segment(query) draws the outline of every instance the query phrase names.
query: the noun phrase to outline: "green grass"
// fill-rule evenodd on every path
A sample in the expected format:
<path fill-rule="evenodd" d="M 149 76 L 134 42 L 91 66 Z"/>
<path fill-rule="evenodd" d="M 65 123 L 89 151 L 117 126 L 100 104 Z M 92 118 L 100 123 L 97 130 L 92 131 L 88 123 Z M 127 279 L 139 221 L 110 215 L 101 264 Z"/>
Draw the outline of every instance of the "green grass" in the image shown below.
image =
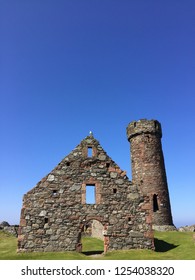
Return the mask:
<path fill-rule="evenodd" d="M 26 260 L 30 259 L 47 260 L 90 260 L 96 258 L 104 260 L 172 260 L 195 260 L 195 240 L 193 237 L 194 233 L 188 232 L 155 232 L 155 245 L 156 249 L 155 251 L 149 250 L 129 250 L 111 251 L 104 255 L 99 254 L 103 249 L 103 243 L 101 240 L 94 238 L 86 237 L 82 239 L 83 247 L 83 253 L 71 252 L 55 252 L 33 253 L 16 253 L 17 245 L 17 239 L 9 234 L 4 232 L 0 231 L 0 260 Z"/>
<path fill-rule="evenodd" d="M 82 253 L 86 255 L 90 255 L 88 256 L 95 254 L 99 254 L 99 255 L 103 253 L 104 249 L 104 245 L 102 240 L 95 238 L 87 237 L 83 237 L 82 240 Z"/>
<path fill-rule="evenodd" d="M 105 259 L 110 259 L 115 260 L 119 259 L 128 260 L 132 259 L 133 260 L 195 260 L 195 242 L 193 239 L 193 233 L 189 232 L 155 232 L 155 251 L 149 250 L 137 250 L 108 252 L 105 257 Z"/>

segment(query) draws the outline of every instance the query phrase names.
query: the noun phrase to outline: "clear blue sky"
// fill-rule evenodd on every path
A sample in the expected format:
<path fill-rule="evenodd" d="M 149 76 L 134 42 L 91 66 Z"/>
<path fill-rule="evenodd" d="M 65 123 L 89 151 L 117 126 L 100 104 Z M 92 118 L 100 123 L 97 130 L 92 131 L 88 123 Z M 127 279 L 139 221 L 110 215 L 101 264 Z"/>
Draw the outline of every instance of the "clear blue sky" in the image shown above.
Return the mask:
<path fill-rule="evenodd" d="M 174 222 L 176 226 L 191 224 L 195 224 L 195 77 L 195 0 L 177 0 L 69 0 L 0 0 L 0 7 L 0 126 L 1 130 L 0 145 L 0 222 L 5 220 L 12 224 L 18 224 L 23 195 L 56 166 L 91 130 L 102 146 L 118 165 L 131 176 L 129 143 L 126 138 L 126 127 L 129 122 L 143 118 L 156 119 L 161 122 L 163 130 L 162 140 Z"/>

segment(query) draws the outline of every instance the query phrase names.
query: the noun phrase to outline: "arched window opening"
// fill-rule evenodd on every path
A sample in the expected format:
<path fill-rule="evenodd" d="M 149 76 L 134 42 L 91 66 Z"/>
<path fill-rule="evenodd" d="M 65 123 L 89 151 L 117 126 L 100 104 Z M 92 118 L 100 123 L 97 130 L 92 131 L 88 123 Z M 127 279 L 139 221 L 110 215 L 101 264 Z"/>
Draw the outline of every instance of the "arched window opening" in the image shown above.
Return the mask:
<path fill-rule="evenodd" d="M 155 212 L 159 210 L 158 201 L 158 196 L 159 195 L 155 194 L 153 196 L 153 212 Z"/>

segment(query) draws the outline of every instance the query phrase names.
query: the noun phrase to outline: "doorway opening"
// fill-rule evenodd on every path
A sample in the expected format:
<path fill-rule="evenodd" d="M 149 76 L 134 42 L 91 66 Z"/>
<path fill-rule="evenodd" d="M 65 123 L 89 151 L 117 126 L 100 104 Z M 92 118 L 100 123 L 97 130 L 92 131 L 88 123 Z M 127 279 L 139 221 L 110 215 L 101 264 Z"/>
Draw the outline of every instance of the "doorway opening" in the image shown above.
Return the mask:
<path fill-rule="evenodd" d="M 102 223 L 97 220 L 93 219 L 84 222 L 81 227 L 81 230 L 78 237 L 78 243 L 77 247 L 78 247 L 77 251 L 81 252 L 86 255 L 99 255 L 105 252 L 106 252 L 107 248 L 105 245 L 106 241 L 108 244 L 108 238 L 107 238 L 103 235 L 104 231 L 104 227 Z"/>

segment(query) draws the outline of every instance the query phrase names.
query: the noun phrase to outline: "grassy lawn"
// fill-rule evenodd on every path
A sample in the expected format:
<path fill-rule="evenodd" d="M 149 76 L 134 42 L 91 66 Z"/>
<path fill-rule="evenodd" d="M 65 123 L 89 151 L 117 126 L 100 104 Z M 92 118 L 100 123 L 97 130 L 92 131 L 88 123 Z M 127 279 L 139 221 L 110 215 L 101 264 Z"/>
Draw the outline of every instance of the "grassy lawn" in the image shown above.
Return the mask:
<path fill-rule="evenodd" d="M 103 255 L 99 254 L 103 251 L 103 242 L 95 238 L 86 237 L 82 239 L 83 247 L 83 253 L 71 252 L 56 252 L 34 253 L 24 253 L 16 254 L 17 243 L 17 239 L 9 234 L 0 231 L 0 260 L 26 260 L 30 259 L 49 260 L 88 260 L 96 258 L 104 260 L 148 260 L 195 260 L 195 241 L 193 238 L 194 233 L 188 232 L 155 232 L 155 251 L 149 250 L 139 250 L 113 251 Z"/>

